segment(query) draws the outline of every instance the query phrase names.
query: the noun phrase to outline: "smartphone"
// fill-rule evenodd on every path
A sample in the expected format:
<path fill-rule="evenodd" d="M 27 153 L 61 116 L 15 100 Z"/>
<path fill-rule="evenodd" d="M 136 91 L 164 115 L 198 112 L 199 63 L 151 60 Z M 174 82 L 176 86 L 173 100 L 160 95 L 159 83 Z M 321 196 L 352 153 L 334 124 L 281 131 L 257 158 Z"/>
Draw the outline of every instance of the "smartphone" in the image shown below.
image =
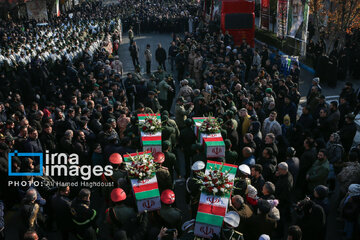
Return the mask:
<path fill-rule="evenodd" d="M 166 234 L 171 234 L 177 231 L 175 230 L 177 229 L 167 229 L 166 232 Z"/>

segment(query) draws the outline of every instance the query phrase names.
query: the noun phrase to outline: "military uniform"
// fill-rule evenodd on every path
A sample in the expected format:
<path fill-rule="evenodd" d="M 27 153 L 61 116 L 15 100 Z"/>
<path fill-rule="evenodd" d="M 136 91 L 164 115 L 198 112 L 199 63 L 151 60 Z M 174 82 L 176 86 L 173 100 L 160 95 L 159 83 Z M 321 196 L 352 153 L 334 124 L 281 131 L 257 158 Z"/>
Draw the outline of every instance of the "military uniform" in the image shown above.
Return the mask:
<path fill-rule="evenodd" d="M 164 160 L 163 166 L 168 168 L 171 176 L 172 180 L 174 180 L 174 171 L 176 171 L 178 175 L 179 173 L 179 169 L 177 164 L 176 155 L 168 151 L 166 152 L 164 152 L 165 158 L 165 162 Z"/>
<path fill-rule="evenodd" d="M 107 222 L 111 224 L 112 230 L 115 232 L 121 229 L 122 230 L 126 231 L 127 235 L 130 236 L 132 235 L 136 232 L 136 228 L 138 224 L 137 217 L 137 215 L 134 209 L 125 205 L 125 204 L 120 203 L 122 204 L 115 205 L 114 207 L 106 209 L 106 218 Z"/>
<path fill-rule="evenodd" d="M 190 107 L 186 110 L 184 106 L 185 105 L 182 105 L 176 104 L 175 111 L 175 119 L 177 126 L 178 124 L 179 129 L 183 129 L 181 128 L 185 127 L 185 121 L 187 118 L 187 117 L 192 111 L 194 107 L 193 105 L 189 106 Z"/>
<path fill-rule="evenodd" d="M 161 192 L 166 189 L 172 189 L 172 182 L 170 173 L 168 169 L 169 168 L 163 167 L 162 166 L 156 171 L 156 175 L 158 182 L 159 191 Z"/>
<path fill-rule="evenodd" d="M 229 150 L 226 150 L 225 153 L 225 162 L 231 164 L 235 164 L 238 160 L 238 156 L 237 152 Z"/>
<path fill-rule="evenodd" d="M 199 201 L 200 196 L 201 192 L 200 190 L 201 184 L 196 181 L 193 177 L 189 177 L 186 181 L 187 199 L 188 203 L 189 201 L 190 203 L 192 218 L 195 218 L 197 212 Z"/>
<path fill-rule="evenodd" d="M 97 214 L 96 210 L 92 209 L 89 208 L 89 204 L 85 201 L 77 199 L 76 199 L 71 203 L 71 208 L 72 220 L 75 225 L 75 229 L 76 237 L 79 239 L 85 239 L 96 240 L 97 238 L 96 234 L 98 229 L 97 230 L 96 222 L 95 224 Z"/>
<path fill-rule="evenodd" d="M 164 226 L 168 228 L 168 229 L 172 229 L 175 228 L 179 230 L 181 229 L 182 215 L 180 210 L 179 209 L 162 204 L 162 206 L 159 212 L 161 220 L 162 220 Z"/>

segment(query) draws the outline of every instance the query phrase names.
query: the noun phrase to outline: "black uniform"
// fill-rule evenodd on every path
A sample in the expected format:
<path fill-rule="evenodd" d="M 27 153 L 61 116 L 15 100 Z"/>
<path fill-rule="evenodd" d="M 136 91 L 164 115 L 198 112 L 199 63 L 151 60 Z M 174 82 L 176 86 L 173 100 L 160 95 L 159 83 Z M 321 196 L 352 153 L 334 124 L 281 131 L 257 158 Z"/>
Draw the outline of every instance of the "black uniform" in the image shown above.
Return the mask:
<path fill-rule="evenodd" d="M 72 220 L 75 225 L 75 229 L 76 237 L 79 239 L 96 240 L 97 238 L 96 234 L 97 230 L 97 227 L 95 223 L 97 214 L 95 210 L 89 208 L 90 203 L 86 201 L 82 200 L 80 200 L 76 198 L 71 204 L 71 208 Z"/>

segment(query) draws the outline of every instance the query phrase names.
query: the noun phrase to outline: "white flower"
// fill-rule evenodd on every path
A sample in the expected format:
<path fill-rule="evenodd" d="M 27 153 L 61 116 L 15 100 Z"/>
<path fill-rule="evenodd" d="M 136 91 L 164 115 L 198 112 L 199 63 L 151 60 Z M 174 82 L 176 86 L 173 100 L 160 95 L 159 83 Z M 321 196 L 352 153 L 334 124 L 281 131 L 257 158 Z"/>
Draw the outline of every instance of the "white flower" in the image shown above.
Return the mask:
<path fill-rule="evenodd" d="M 225 191 L 225 189 L 224 188 L 220 188 L 220 190 L 223 194 Z"/>
<path fill-rule="evenodd" d="M 213 188 L 212 192 L 213 191 L 215 194 L 216 192 L 217 194 L 218 190 L 217 188 Z"/>
<path fill-rule="evenodd" d="M 151 125 L 150 130 L 154 130 L 155 128 L 156 127 L 152 126 Z"/>
<path fill-rule="evenodd" d="M 229 184 L 225 184 L 225 188 L 229 188 L 231 186 Z"/>

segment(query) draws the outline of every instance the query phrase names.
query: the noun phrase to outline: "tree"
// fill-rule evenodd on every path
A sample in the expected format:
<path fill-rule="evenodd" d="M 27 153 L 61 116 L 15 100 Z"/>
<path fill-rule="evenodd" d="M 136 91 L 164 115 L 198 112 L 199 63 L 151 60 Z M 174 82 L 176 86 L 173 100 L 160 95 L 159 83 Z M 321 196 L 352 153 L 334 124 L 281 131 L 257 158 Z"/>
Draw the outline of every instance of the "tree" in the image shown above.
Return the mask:
<path fill-rule="evenodd" d="M 351 31 L 360 27 L 360 0 L 330 0 L 328 3 L 330 4 L 325 4 L 324 0 L 311 0 L 310 3 L 310 9 L 313 16 L 314 22 L 315 32 L 317 36 L 322 36 L 326 44 L 326 49 L 327 53 L 332 52 L 335 42 L 338 41 L 338 46 L 343 46 L 345 42 L 345 38 L 346 34 L 351 32 Z"/>

